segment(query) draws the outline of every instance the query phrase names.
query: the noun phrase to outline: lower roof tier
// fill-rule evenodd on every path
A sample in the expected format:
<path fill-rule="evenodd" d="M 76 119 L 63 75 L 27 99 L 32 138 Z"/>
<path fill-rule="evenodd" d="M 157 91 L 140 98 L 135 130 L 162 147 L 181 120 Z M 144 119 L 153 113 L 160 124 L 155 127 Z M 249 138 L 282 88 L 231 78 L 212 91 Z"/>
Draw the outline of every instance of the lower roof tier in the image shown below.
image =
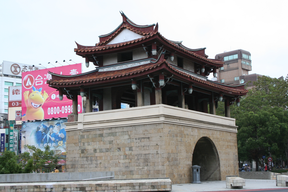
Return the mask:
<path fill-rule="evenodd" d="M 75 89 L 80 89 L 80 87 L 86 88 L 91 87 L 96 87 L 100 86 L 102 87 L 114 85 L 118 83 L 131 82 L 132 79 L 136 81 L 150 78 L 157 77 L 154 79 L 159 79 L 159 75 L 163 75 L 164 80 L 170 78 L 169 80 L 173 79 L 176 81 L 202 89 L 220 94 L 224 94 L 228 96 L 234 97 L 246 95 L 248 91 L 244 89 L 244 85 L 238 86 L 229 86 L 212 81 L 211 81 L 204 77 L 171 64 L 163 58 L 156 61 L 154 60 L 145 60 L 132 63 L 124 63 L 120 65 L 115 66 L 111 66 L 99 67 L 95 70 L 77 75 L 69 76 L 62 75 L 51 73 L 52 79 L 46 82 L 50 85 L 48 86 L 58 89 L 64 88 Z"/>

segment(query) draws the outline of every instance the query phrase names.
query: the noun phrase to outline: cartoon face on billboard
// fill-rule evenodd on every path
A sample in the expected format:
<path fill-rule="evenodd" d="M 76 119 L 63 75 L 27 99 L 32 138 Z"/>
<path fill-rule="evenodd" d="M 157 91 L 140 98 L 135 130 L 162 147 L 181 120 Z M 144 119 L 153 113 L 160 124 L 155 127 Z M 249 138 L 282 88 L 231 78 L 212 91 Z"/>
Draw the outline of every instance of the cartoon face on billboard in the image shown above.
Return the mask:
<path fill-rule="evenodd" d="M 30 94 L 30 91 L 25 91 L 23 94 L 24 99 L 26 107 L 26 112 L 24 117 L 23 118 L 24 122 L 25 120 L 44 119 L 44 111 L 42 107 L 44 103 L 48 97 L 48 94 L 44 91 L 42 94 L 42 88 L 38 89 L 37 89 L 33 86 L 32 88 L 33 90 Z"/>
<path fill-rule="evenodd" d="M 61 102 L 59 99 L 59 94 L 57 90 L 48 86 L 46 83 L 46 81 L 51 79 L 51 76 L 48 71 L 64 75 L 73 75 L 81 73 L 81 63 L 78 64 L 65 66 L 46 69 L 39 70 L 35 71 L 23 72 L 22 77 L 22 105 L 22 121 L 35 120 L 39 120 L 55 118 L 66 117 L 73 112 L 72 101 L 65 96 Z M 78 113 L 82 113 L 82 100 L 79 95 L 78 102 Z"/>

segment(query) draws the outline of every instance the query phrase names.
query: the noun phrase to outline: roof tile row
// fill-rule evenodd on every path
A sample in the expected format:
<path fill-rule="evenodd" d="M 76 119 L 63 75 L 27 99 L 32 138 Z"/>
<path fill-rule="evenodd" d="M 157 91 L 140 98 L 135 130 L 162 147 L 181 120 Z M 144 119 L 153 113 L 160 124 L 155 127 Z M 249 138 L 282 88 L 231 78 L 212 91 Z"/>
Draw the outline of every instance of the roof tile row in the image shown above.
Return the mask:
<path fill-rule="evenodd" d="M 57 75 L 61 79 L 57 80 L 53 80 L 48 81 L 48 84 L 52 87 L 75 85 L 90 83 L 96 82 L 107 81 L 107 83 L 111 80 L 120 78 L 127 77 L 138 74 L 158 68 L 163 65 L 165 65 L 170 69 L 176 73 L 191 80 L 191 83 L 195 83 L 198 82 L 198 83 L 209 87 L 213 89 L 213 87 L 221 90 L 224 92 L 235 94 L 245 95 L 248 91 L 244 89 L 234 88 L 228 87 L 224 85 L 221 85 L 208 81 L 201 80 L 201 79 L 183 72 L 179 70 L 165 60 L 161 61 L 157 62 L 159 63 L 152 63 L 139 66 L 131 68 L 120 70 L 104 72 L 98 72 L 96 71 L 92 73 L 88 74 L 78 75 L 77 77 L 73 76 L 67 78 L 61 78 L 61 76 Z M 53 78 L 53 74 L 52 72 L 52 76 Z"/>

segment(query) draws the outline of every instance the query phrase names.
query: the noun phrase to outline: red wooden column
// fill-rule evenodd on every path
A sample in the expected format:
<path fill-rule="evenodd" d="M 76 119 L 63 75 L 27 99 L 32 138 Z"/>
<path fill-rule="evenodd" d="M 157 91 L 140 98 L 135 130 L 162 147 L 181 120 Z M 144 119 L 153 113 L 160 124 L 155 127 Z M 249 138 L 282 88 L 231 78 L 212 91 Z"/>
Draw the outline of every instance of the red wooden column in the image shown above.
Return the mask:
<path fill-rule="evenodd" d="M 230 99 L 225 99 L 225 115 L 226 117 L 230 117 Z"/>
<path fill-rule="evenodd" d="M 155 88 L 155 104 L 162 104 L 162 89 L 158 87 L 159 88 Z"/>
<path fill-rule="evenodd" d="M 73 95 L 72 101 L 73 105 L 72 104 L 73 114 L 72 112 L 69 116 L 68 114 L 68 122 L 71 122 L 78 121 L 78 96 L 75 92 Z"/>
<path fill-rule="evenodd" d="M 210 100 L 210 106 L 209 104 L 210 108 L 210 114 L 216 114 L 216 108 L 214 96 L 214 93 L 212 93 Z"/>
<path fill-rule="evenodd" d="M 208 104 L 207 100 L 203 100 L 202 104 L 203 110 L 203 112 L 208 113 Z"/>
<path fill-rule="evenodd" d="M 93 112 L 92 111 L 91 100 L 90 91 L 91 90 L 87 90 L 86 95 L 86 100 L 85 113 Z"/>
<path fill-rule="evenodd" d="M 73 113 L 74 115 L 78 115 L 78 95 L 77 94 L 73 94 Z"/>
<path fill-rule="evenodd" d="M 139 87 L 137 90 L 137 106 L 143 106 L 144 105 L 143 96 L 143 88 L 142 83 L 140 80 Z"/>

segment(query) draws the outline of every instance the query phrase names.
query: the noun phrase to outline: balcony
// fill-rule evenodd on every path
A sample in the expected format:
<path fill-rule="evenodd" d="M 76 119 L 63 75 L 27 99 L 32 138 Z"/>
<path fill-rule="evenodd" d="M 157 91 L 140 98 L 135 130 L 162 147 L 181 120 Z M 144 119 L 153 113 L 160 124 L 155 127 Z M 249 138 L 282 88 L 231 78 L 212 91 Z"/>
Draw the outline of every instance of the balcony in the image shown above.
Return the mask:
<path fill-rule="evenodd" d="M 67 127 L 66 126 L 66 131 L 80 131 L 98 129 L 117 127 L 155 124 L 164 123 L 168 124 L 181 125 L 185 126 L 216 130 L 237 133 L 237 128 L 235 124 L 235 119 L 227 117 L 219 116 L 207 113 L 185 109 L 162 104 L 157 104 L 159 105 L 154 105 L 124 109 L 119 109 L 96 112 L 78 114 L 78 121 L 70 122 L 65 123 Z"/>

